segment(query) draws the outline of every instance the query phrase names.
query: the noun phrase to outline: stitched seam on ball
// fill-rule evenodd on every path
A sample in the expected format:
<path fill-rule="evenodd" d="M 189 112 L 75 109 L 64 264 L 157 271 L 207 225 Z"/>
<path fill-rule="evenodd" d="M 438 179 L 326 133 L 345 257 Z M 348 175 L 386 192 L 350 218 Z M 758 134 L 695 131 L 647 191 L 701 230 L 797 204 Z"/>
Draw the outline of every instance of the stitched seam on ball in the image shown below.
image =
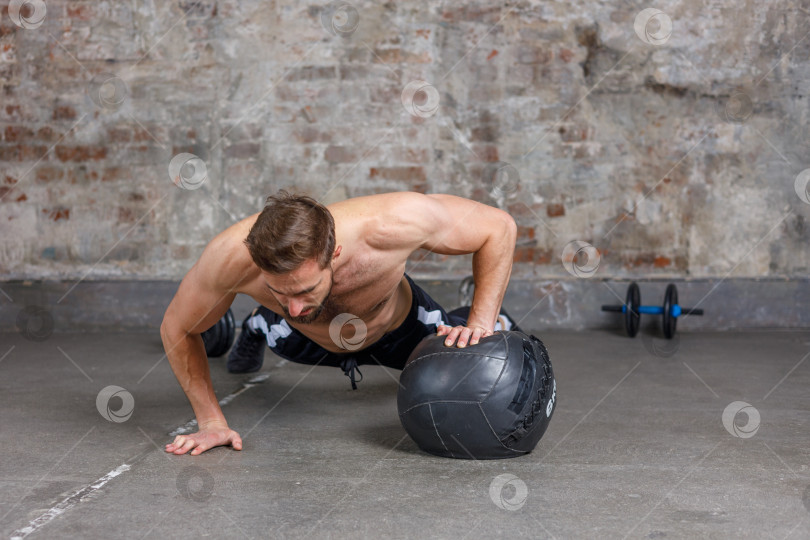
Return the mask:
<path fill-rule="evenodd" d="M 430 403 L 428 403 L 428 409 L 430 413 L 434 431 L 439 439 L 445 451 L 450 452 L 446 445 L 437 428 L 435 420 L 433 414 L 432 408 Z"/>

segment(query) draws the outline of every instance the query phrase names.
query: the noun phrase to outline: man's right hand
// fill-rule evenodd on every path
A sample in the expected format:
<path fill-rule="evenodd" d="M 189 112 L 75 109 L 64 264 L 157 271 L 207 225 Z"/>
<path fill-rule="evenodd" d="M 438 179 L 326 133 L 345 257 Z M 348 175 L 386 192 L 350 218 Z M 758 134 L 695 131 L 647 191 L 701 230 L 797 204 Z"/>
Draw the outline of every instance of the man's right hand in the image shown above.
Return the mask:
<path fill-rule="evenodd" d="M 194 434 L 186 435 L 177 435 L 173 442 L 166 445 L 165 451 L 177 455 L 181 455 L 191 451 L 191 455 L 196 456 L 209 449 L 218 446 L 230 445 L 236 450 L 242 450 L 242 441 L 240 436 L 236 431 L 232 430 L 226 425 L 208 425 Z"/>

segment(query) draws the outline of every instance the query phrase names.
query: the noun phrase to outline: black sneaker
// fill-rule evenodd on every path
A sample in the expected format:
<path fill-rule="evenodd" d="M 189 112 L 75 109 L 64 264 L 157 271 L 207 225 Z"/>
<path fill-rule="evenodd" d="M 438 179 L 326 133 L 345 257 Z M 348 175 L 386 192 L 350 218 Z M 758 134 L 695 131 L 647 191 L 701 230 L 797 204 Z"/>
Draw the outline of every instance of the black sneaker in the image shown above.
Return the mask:
<path fill-rule="evenodd" d="M 264 352 L 267 345 L 264 335 L 251 329 L 247 324 L 249 319 L 254 315 L 255 310 L 242 322 L 242 330 L 235 345 L 228 354 L 227 363 L 227 368 L 230 373 L 249 373 L 257 371 L 262 367 L 264 358 Z"/>

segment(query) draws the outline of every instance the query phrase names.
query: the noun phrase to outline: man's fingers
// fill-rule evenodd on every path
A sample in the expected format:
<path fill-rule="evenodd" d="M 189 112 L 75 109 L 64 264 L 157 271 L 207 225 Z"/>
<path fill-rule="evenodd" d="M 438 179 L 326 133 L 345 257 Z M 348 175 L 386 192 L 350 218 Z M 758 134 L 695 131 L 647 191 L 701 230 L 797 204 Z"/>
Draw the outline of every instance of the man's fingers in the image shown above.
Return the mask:
<path fill-rule="evenodd" d="M 211 446 L 204 443 L 199 443 L 192 451 L 190 455 L 194 456 L 198 455 L 207 450 L 212 447 Z"/>
<path fill-rule="evenodd" d="M 459 334 L 457 345 L 458 348 L 465 348 L 469 341 L 472 333 L 471 328 L 463 327 Z"/>
<path fill-rule="evenodd" d="M 453 327 L 447 335 L 445 342 L 445 346 L 453 346 L 461 332 L 461 327 Z"/>
<path fill-rule="evenodd" d="M 442 336 L 447 334 L 451 331 L 452 327 L 445 325 L 438 325 L 437 330 L 437 334 L 438 336 Z"/>
<path fill-rule="evenodd" d="M 242 450 L 242 441 L 240 436 L 235 432 L 233 432 L 233 434 L 231 438 L 231 443 L 232 447 L 236 450 Z"/>
<path fill-rule="evenodd" d="M 480 339 L 485 336 L 485 332 L 483 328 L 477 327 L 472 331 L 472 333 L 470 341 L 470 345 L 474 345 L 478 344 Z"/>

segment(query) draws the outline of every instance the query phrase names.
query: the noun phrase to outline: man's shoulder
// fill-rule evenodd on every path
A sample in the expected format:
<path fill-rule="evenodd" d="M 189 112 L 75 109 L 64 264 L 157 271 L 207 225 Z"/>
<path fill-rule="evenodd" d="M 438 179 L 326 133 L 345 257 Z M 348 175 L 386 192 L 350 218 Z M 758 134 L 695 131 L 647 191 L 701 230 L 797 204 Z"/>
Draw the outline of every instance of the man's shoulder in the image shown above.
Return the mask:
<path fill-rule="evenodd" d="M 215 286 L 229 289 L 238 287 L 247 279 L 260 272 L 253 261 L 244 242 L 250 228 L 255 221 L 257 215 L 253 215 L 238 222 L 219 233 L 209 242 L 200 258 L 199 263 Z"/>

